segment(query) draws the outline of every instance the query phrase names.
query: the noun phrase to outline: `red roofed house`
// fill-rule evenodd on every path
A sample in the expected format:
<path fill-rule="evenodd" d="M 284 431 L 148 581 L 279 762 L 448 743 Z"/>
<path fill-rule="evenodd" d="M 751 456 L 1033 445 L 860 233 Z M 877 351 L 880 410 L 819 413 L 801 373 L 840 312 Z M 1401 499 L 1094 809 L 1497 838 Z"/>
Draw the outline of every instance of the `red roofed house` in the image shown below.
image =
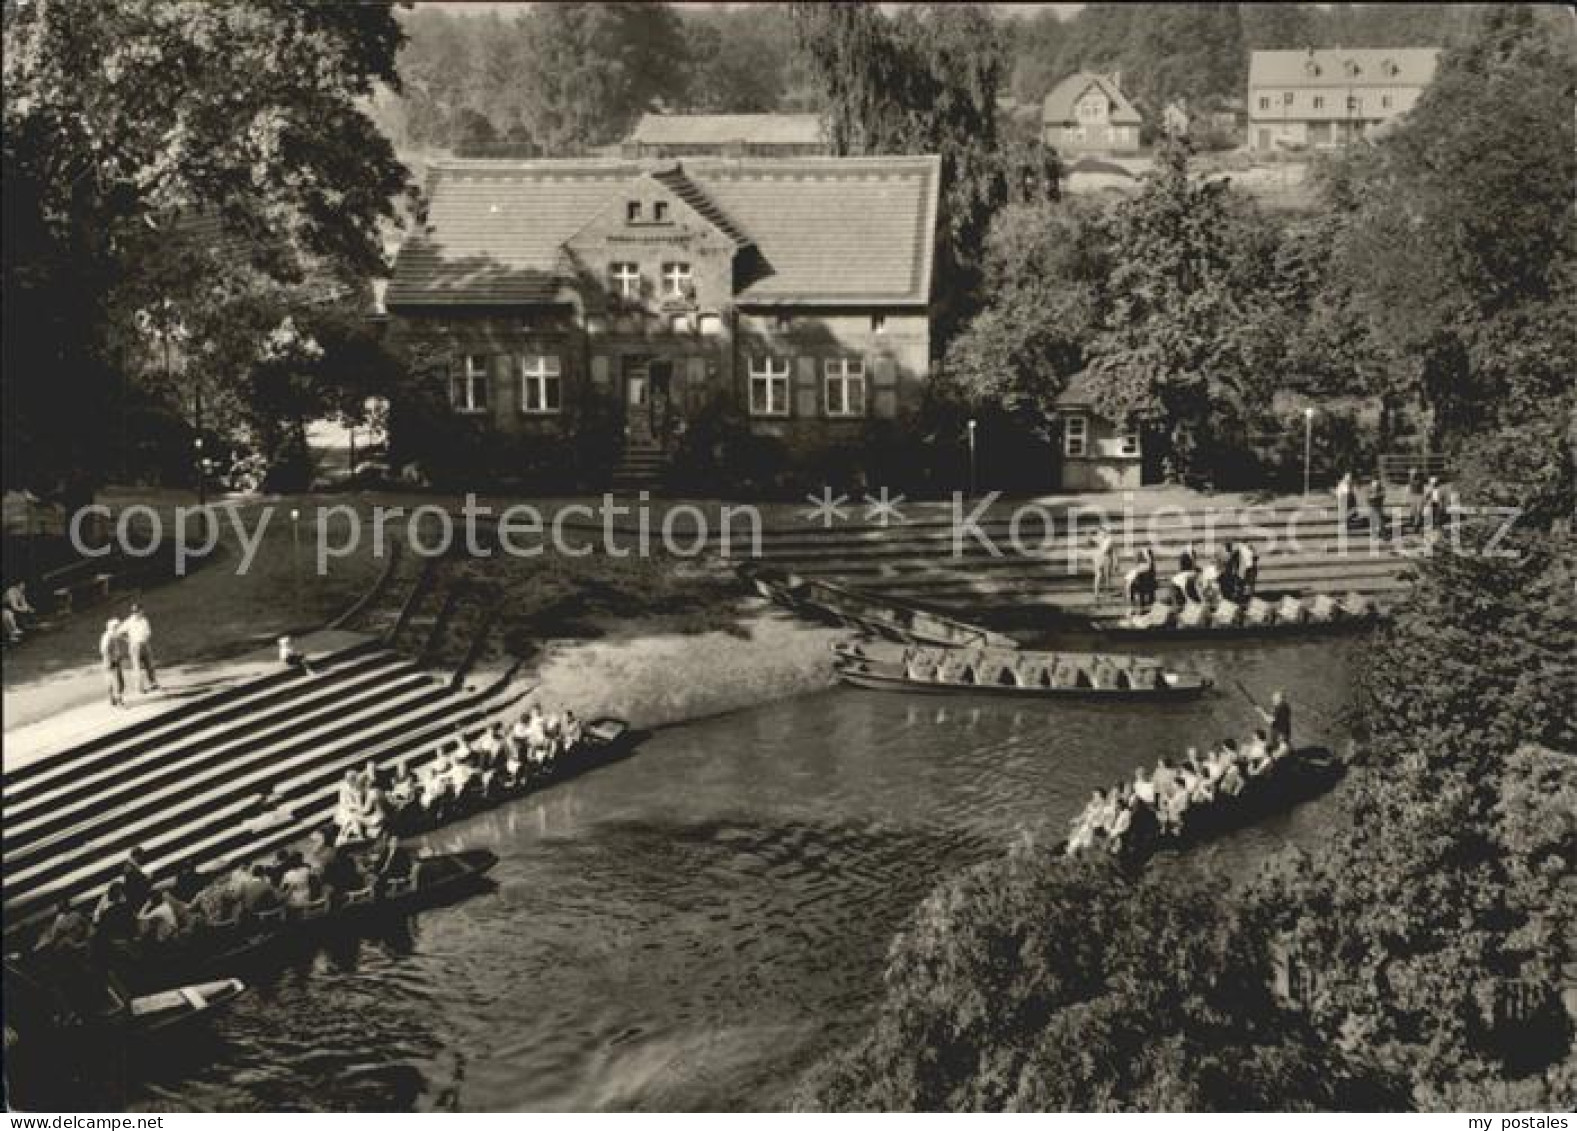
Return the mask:
<path fill-rule="evenodd" d="M 1079 72 L 1062 80 L 1044 99 L 1042 109 L 1042 140 L 1064 153 L 1089 152 L 1137 152 L 1140 147 L 1140 115 L 1121 90 L 1119 76 L 1088 72 Z"/>
<path fill-rule="evenodd" d="M 524 434 L 562 431 L 566 407 L 584 398 L 608 398 L 623 415 L 628 447 L 658 459 L 702 409 L 724 397 L 748 416 L 752 431 L 792 443 L 858 439 L 866 425 L 916 407 L 929 369 L 931 292 L 940 164 L 936 157 L 774 159 L 449 161 L 432 170 L 427 224 L 401 248 L 386 296 L 392 336 L 446 345 L 453 360 L 448 389 L 454 411 L 486 419 L 496 430 Z"/>

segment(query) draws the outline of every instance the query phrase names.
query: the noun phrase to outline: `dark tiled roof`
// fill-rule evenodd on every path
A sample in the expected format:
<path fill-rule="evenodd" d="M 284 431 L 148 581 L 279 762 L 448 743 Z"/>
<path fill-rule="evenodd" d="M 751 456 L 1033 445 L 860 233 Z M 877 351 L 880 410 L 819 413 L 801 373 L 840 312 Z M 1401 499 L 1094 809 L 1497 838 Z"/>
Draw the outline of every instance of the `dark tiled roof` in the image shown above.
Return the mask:
<path fill-rule="evenodd" d="M 1098 88 L 1113 104 L 1110 119 L 1113 124 L 1138 124 L 1142 121 L 1138 112 L 1113 79 L 1104 74 L 1081 71 L 1067 77 L 1057 84 L 1046 96 L 1043 102 L 1042 121 L 1048 123 L 1076 123 L 1074 108 L 1079 98 L 1092 86 Z"/>
<path fill-rule="evenodd" d="M 652 175 L 737 243 L 753 245 L 753 268 L 736 302 L 916 305 L 929 301 L 937 217 L 939 160 L 925 157 L 697 159 L 656 164 L 614 159 L 519 161 L 451 161 L 435 166 L 429 185 L 430 206 L 426 228 L 412 236 L 400 251 L 387 297 L 389 307 L 438 304 L 512 304 L 550 301 L 566 293 L 562 244 L 641 176 Z"/>
<path fill-rule="evenodd" d="M 1096 403 L 1097 386 L 1095 380 L 1088 370 L 1084 370 L 1070 378 L 1067 384 L 1054 400 L 1056 406 L 1071 408 L 1092 408 Z"/>
<path fill-rule="evenodd" d="M 1432 80 L 1440 51 L 1434 48 L 1332 48 L 1312 50 L 1258 50 L 1250 53 L 1249 89 L 1265 86 L 1290 87 L 1346 88 L 1350 86 L 1425 86 Z"/>
<path fill-rule="evenodd" d="M 734 143 L 781 145 L 814 145 L 823 141 L 819 116 L 812 114 L 708 114 L 686 115 L 647 113 L 641 119 L 630 139 L 635 143 L 649 145 L 722 145 Z"/>

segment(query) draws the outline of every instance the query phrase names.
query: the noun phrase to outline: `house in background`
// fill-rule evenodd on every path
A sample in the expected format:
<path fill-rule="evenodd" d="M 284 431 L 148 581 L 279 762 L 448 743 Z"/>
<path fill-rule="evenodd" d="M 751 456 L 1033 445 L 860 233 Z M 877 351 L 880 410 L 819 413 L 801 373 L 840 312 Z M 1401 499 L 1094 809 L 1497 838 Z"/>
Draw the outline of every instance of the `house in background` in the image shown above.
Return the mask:
<path fill-rule="evenodd" d="M 428 222 L 402 246 L 386 296 L 390 337 L 449 358 L 448 393 L 453 411 L 515 435 L 565 434 L 578 406 L 599 397 L 624 420 L 627 463 L 660 463 L 696 416 L 721 401 L 739 410 L 755 433 L 806 446 L 859 441 L 870 422 L 896 418 L 917 407 L 929 372 L 931 295 L 940 169 L 936 156 L 777 159 L 450 161 L 434 166 L 428 190 Z"/>
<path fill-rule="evenodd" d="M 663 158 L 706 156 L 765 157 L 823 156 L 829 153 L 819 117 L 813 114 L 706 114 L 690 115 L 646 113 L 620 150 L 626 158 L 656 157 Z"/>
<path fill-rule="evenodd" d="M 1314 50 L 1272 50 L 1251 52 L 1247 93 L 1248 145 L 1256 151 L 1335 147 L 1364 136 L 1410 109 L 1433 77 L 1439 54 L 1437 49 L 1330 49 Z"/>
<path fill-rule="evenodd" d="M 1056 488 L 1066 491 L 1128 490 L 1140 487 L 1144 480 L 1142 443 L 1139 432 L 1125 429 L 1097 411 L 1093 383 L 1086 374 L 1081 373 L 1072 378 L 1055 401 L 1060 428 L 1060 470 Z"/>
<path fill-rule="evenodd" d="M 1086 152 L 1131 153 L 1139 151 L 1141 116 L 1121 90 L 1120 76 L 1089 72 L 1079 72 L 1064 79 L 1047 95 L 1042 104 L 1042 140 L 1062 153 L 1069 154 Z"/>

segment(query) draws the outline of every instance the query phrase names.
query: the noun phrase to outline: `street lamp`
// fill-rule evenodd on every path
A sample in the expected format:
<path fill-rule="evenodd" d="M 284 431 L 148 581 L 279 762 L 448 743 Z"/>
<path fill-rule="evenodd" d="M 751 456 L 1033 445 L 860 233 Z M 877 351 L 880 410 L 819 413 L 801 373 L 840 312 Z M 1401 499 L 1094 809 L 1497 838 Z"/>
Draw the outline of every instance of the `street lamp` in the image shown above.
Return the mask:
<path fill-rule="evenodd" d="M 967 421 L 967 435 L 969 462 L 969 495 L 972 499 L 976 493 L 976 476 L 977 472 L 976 457 L 976 435 L 977 421 L 972 418 Z"/>
<path fill-rule="evenodd" d="M 1310 406 L 1304 409 L 1305 427 L 1304 479 L 1303 495 L 1307 498 L 1311 490 L 1312 423 L 1314 416 L 1314 408 Z"/>
<path fill-rule="evenodd" d="M 292 525 L 292 541 L 293 545 L 292 562 L 292 568 L 294 603 L 297 615 L 301 614 L 300 554 L 299 527 L 300 511 L 293 507 L 290 512 L 290 517 Z"/>
<path fill-rule="evenodd" d="M 194 461 L 196 468 L 198 500 L 200 506 L 206 506 L 206 485 L 205 462 L 203 454 L 204 442 L 200 435 L 193 440 L 195 455 Z"/>

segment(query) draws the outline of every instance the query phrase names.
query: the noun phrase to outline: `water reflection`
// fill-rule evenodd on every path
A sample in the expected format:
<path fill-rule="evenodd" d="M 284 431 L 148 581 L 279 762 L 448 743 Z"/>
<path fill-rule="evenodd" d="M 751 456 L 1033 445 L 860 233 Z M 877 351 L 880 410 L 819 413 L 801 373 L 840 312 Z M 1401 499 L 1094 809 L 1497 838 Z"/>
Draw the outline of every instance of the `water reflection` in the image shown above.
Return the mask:
<path fill-rule="evenodd" d="M 1293 689 L 1304 739 L 1336 740 L 1328 726 L 1348 697 L 1347 642 L 1326 641 L 1189 653 L 1200 668 L 1216 675 L 1224 691 L 1192 703 L 1136 706 L 954 699 L 837 690 L 655 734 L 635 757 L 433 836 L 435 847 L 492 846 L 500 855 L 497 892 L 422 915 L 406 931 L 305 958 L 251 993 L 202 1040 L 204 1057 L 178 1059 L 136 1087 L 138 1106 L 186 1108 L 739 1108 L 785 1104 L 805 1067 L 856 1033 L 877 993 L 887 941 L 916 903 L 944 873 L 1001 851 L 1025 830 L 1055 840 L 1087 793 L 1164 752 L 1255 726 L 1250 707 L 1223 677 L 1240 679 L 1257 699 L 1279 685 Z M 1242 867 L 1271 845 L 1318 832 L 1318 804 L 1234 837 L 1213 851 L 1224 867 Z"/>

